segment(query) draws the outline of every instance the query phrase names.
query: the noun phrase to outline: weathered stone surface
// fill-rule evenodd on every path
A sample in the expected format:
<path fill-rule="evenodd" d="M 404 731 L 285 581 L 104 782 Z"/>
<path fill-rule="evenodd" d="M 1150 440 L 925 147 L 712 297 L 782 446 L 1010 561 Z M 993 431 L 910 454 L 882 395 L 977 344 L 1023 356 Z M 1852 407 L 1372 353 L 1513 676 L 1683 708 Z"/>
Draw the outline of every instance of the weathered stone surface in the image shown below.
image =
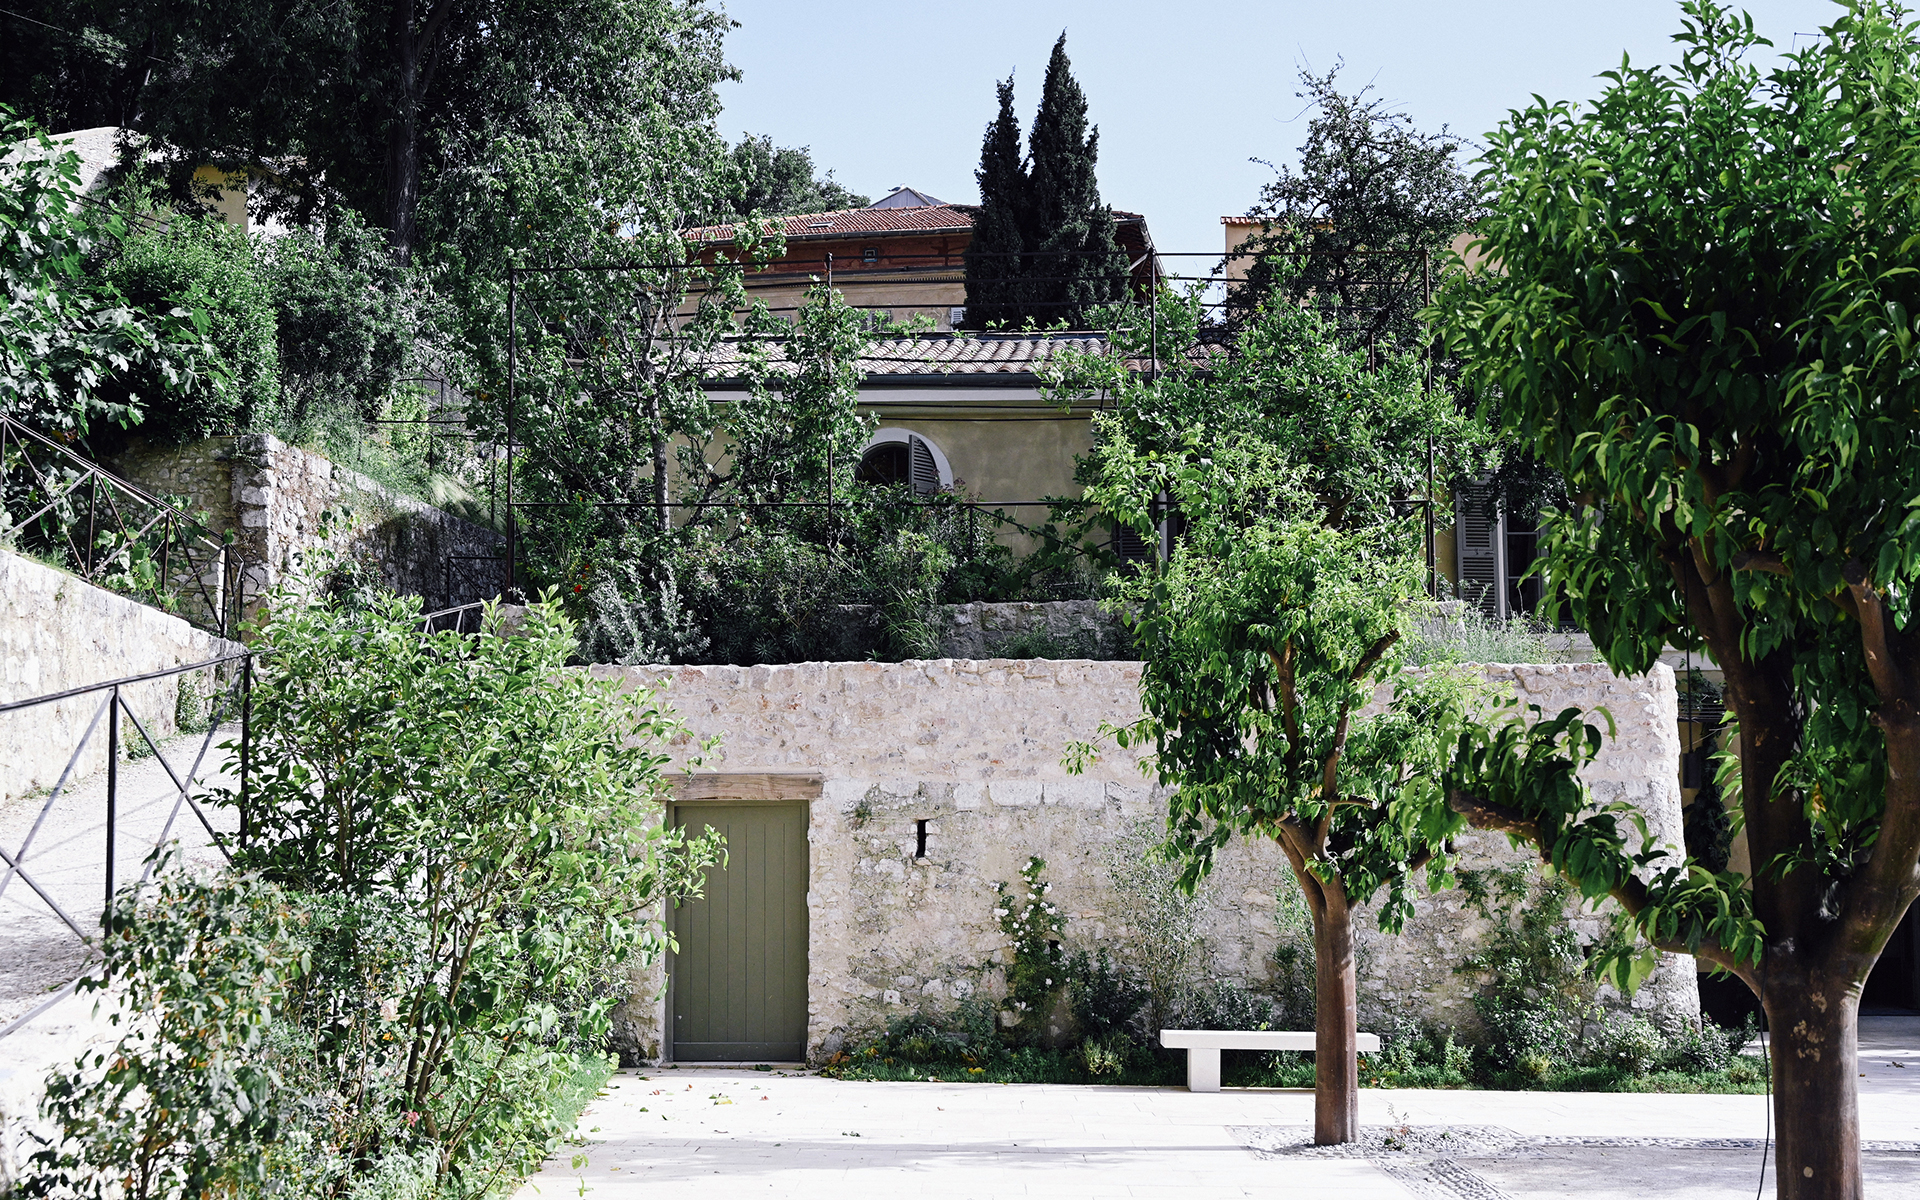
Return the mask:
<path fill-rule="evenodd" d="M 0 702 L 21 700 L 221 656 L 242 648 L 159 610 L 88 584 L 70 574 L 0 549 Z M 96 693 L 0 715 L 0 805 L 54 785 L 106 696 Z M 175 734 L 181 677 L 175 676 L 122 688 L 122 700 L 156 740 Z M 76 777 L 101 769 L 106 763 L 106 729 L 99 728 L 76 765 Z M 122 738 L 138 738 L 131 724 L 123 722 Z M 211 681 L 196 679 L 187 686 L 210 690 Z"/>
<path fill-rule="evenodd" d="M 992 603 L 982 602 L 945 606 L 946 624 L 941 647 L 943 656 L 959 659 L 982 659 L 1008 654 L 1012 644 L 1025 640 L 1029 653 L 1036 649 L 1032 642 L 1051 643 L 1043 653 L 1061 652 L 1094 659 L 1118 659 L 1126 653 L 1128 643 L 1124 629 L 1093 600 Z"/>
<path fill-rule="evenodd" d="M 1138 754 L 1107 748 L 1082 777 L 1070 776 L 1060 761 L 1070 741 L 1096 741 L 1101 722 L 1123 723 L 1138 716 L 1139 663 L 1038 660 L 941 660 L 903 663 L 814 663 L 767 667 L 596 667 L 595 674 L 634 685 L 671 684 L 668 696 L 696 738 L 721 734 L 724 748 L 704 768 L 721 772 L 820 772 L 826 780 L 810 818 L 809 1053 L 830 1055 L 849 1036 L 920 1004 L 941 1009 L 974 992 L 999 993 L 1008 941 L 993 913 L 996 880 L 1015 883 L 1029 854 L 1046 858 L 1050 897 L 1067 912 L 1066 946 L 1091 950 L 1122 936 L 1106 865 L 1111 847 L 1137 825 L 1164 820 L 1165 795 L 1140 775 Z M 1621 731 L 1589 772 L 1599 800 L 1630 799 L 1647 813 L 1655 838 L 1678 842 L 1680 823 L 1673 679 L 1665 667 L 1642 679 L 1617 679 L 1602 665 L 1485 668 L 1551 714 L 1570 704 L 1608 707 Z M 1388 938 L 1363 914 L 1363 993 L 1369 1013 L 1399 1012 L 1456 1026 L 1470 1026 L 1473 983 L 1453 969 L 1484 931 L 1455 892 L 1421 897 L 1405 935 Z M 1285 859 L 1272 842 L 1237 842 L 1226 848 L 1204 889 L 1205 975 L 1259 989 L 1270 986 L 1276 944 L 1275 888 L 1292 885 Z M 657 969 L 637 979 L 619 1026 L 623 1051 L 635 1059 L 660 1055 L 665 978 Z M 1667 959 L 1634 1004 L 1690 1016 L 1698 1010 L 1691 959 Z M 1469 833 L 1459 845 L 1468 867 L 1531 862 L 1499 837 Z M 928 855 L 915 858 L 918 820 L 929 821 Z M 1598 934 L 1598 918 L 1582 918 L 1588 937 Z"/>
<path fill-rule="evenodd" d="M 422 596 L 434 607 L 496 596 L 503 582 L 497 554 L 500 535 L 413 498 L 395 493 L 372 479 L 268 435 L 249 435 L 169 447 L 136 441 L 110 463 L 115 472 L 149 490 L 184 498 L 212 530 L 235 532 L 233 552 L 243 563 L 244 608 L 248 617 L 256 614 L 261 599 L 303 555 L 323 545 L 345 558 L 372 565 L 395 592 Z"/>

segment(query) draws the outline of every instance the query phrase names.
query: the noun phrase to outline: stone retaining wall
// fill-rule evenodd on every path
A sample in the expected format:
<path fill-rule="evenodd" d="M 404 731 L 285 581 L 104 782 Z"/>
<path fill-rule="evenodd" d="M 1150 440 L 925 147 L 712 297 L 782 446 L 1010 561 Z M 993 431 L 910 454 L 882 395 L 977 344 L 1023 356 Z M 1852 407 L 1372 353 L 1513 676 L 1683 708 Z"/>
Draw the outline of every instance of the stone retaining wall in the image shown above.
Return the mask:
<path fill-rule="evenodd" d="M 204 512 L 210 529 L 235 533 L 235 552 L 246 565 L 242 582 L 246 615 L 253 616 L 262 597 L 283 577 L 299 556 L 321 546 L 376 567 L 387 585 L 399 593 L 423 596 L 431 608 L 496 596 L 503 581 L 492 559 L 503 539 L 492 531 L 387 488 L 366 476 L 266 434 L 216 439 L 180 446 L 160 446 L 137 441 L 111 462 L 112 470 L 151 491 L 187 497 L 193 511 Z"/>
<path fill-rule="evenodd" d="M 1107 865 L 1117 843 L 1164 820 L 1165 795 L 1141 777 L 1138 755 L 1108 748 L 1085 775 L 1070 776 L 1060 762 L 1069 741 L 1097 739 L 1101 721 L 1123 723 L 1138 716 L 1139 663 L 1037 660 L 939 660 L 901 663 L 816 663 L 767 667 L 597 667 L 595 673 L 638 686 L 670 681 L 669 699 L 697 737 L 723 735 L 723 750 L 706 768 L 726 774 L 818 772 L 825 780 L 810 817 L 808 1054 L 832 1054 L 847 1038 L 921 1005 L 942 1009 L 979 990 L 998 995 L 1008 942 L 993 914 L 996 880 L 1016 884 L 1029 854 L 1046 858 L 1050 896 L 1067 914 L 1066 947 L 1089 950 L 1127 938 L 1125 899 L 1111 886 Z M 1569 704 L 1610 709 L 1620 733 L 1587 772 L 1600 800 L 1626 799 L 1643 808 L 1656 838 L 1677 844 L 1680 826 L 1673 677 L 1664 666 L 1643 679 L 1617 679 L 1601 665 L 1486 668 L 1550 714 Z M 1370 911 L 1361 916 L 1363 1017 L 1393 1011 L 1459 1027 L 1471 1026 L 1473 982 L 1453 969 L 1483 932 L 1457 892 L 1421 896 L 1404 936 L 1381 935 Z M 1203 888 L 1204 975 L 1261 991 L 1273 986 L 1277 891 L 1296 887 L 1277 845 L 1235 841 Z M 639 977 L 619 1029 L 623 1053 L 635 1060 L 661 1054 L 663 975 Z M 1698 1010 L 1692 960 L 1668 958 L 1633 1003 L 1691 1018 Z M 1465 866 L 1532 863 L 1501 837 L 1472 833 L 1460 840 Z M 919 820 L 928 820 L 928 856 L 915 857 Z M 1584 936 L 1598 935 L 1599 919 L 1584 918 Z"/>
<path fill-rule="evenodd" d="M 0 704 L 222 656 L 242 648 L 159 610 L 88 584 L 70 574 L 0 549 Z M 0 805 L 53 786 L 105 697 L 93 694 L 0 715 Z M 156 740 L 177 733 L 181 676 L 125 687 L 122 699 Z M 76 778 L 105 767 L 106 730 L 98 730 L 76 767 Z M 211 680 L 197 680 L 191 685 L 210 691 Z M 123 737 L 138 738 L 130 725 L 123 727 Z"/>

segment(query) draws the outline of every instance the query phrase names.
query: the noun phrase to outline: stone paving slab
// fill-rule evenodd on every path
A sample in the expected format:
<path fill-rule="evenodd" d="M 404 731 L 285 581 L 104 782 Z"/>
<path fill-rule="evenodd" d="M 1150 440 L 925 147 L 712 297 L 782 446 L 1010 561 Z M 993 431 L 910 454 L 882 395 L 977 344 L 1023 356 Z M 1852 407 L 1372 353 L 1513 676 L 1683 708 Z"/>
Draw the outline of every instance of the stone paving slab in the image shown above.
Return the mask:
<path fill-rule="evenodd" d="M 1730 1200 L 1751 1194 L 1760 1176 L 1763 1097 L 1367 1090 L 1361 1096 L 1365 1125 L 1484 1127 L 1510 1148 L 1477 1157 L 1319 1157 L 1261 1152 L 1255 1130 L 1268 1132 L 1267 1144 L 1309 1137 L 1311 1091 L 1235 1089 L 1196 1095 L 1182 1089 L 845 1082 L 794 1073 L 692 1068 L 623 1070 L 582 1116 L 578 1145 L 563 1147 L 519 1193 L 520 1200 L 587 1193 L 607 1200 L 760 1195 L 861 1200 L 901 1197 L 1265 1197 L 1338 1196 L 1345 1200 L 1533 1200 L 1564 1196 L 1661 1196 L 1679 1200 Z M 1863 1137 L 1876 1142 L 1920 1145 L 1920 1093 L 1862 1095 Z M 1869 1154 L 1870 1195 L 1920 1195 L 1920 1152 L 1900 1150 Z"/>
<path fill-rule="evenodd" d="M 179 800 L 167 767 L 184 780 L 199 760 L 195 793 L 214 828 L 230 840 L 237 832 L 237 814 L 210 806 L 200 794 L 209 786 L 232 783 L 228 753 L 219 744 L 238 737 L 238 726 L 224 726 L 213 734 L 185 734 L 161 742 L 161 754 L 121 762 L 116 789 L 115 880 L 122 886 L 141 878 L 146 859 L 162 836 L 179 843 L 184 864 L 197 868 L 218 867 L 224 860 L 199 818 Z M 19 797 L 0 807 L 0 843 L 13 855 L 33 832 L 32 844 L 23 865 L 33 878 L 90 937 L 97 933 L 104 901 L 106 777 L 104 770 L 74 781 L 55 798 L 45 794 Z M 0 1029 L 33 1008 L 54 991 L 75 979 L 92 960 L 93 950 L 17 875 L 0 894 Z M 0 879 L 8 873 L 0 863 Z"/>

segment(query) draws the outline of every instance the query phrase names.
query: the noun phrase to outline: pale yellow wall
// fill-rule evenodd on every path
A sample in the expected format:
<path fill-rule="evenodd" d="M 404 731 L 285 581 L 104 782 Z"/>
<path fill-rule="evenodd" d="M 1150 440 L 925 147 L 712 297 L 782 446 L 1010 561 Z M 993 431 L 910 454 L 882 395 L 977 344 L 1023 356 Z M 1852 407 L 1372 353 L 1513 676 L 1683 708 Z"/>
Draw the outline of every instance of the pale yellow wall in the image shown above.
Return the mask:
<path fill-rule="evenodd" d="M 1086 455 L 1092 450 L 1090 423 L 1083 417 L 1005 420 L 959 420 L 904 416 L 893 411 L 879 414 L 884 426 L 905 429 L 926 438 L 946 455 L 958 487 L 992 507 L 991 502 L 1037 501 L 1049 496 L 1078 496 L 1082 490 L 1073 480 L 1075 454 Z M 1023 554 L 1036 548 L 1036 541 L 1008 527 L 1001 528 L 996 540 Z M 1033 507 L 1007 508 L 1008 516 L 1025 525 L 1040 525 L 1047 519 L 1047 509 Z"/>
<path fill-rule="evenodd" d="M 195 171 L 194 178 L 196 192 L 203 188 L 218 189 L 221 199 L 201 198 L 201 204 L 224 222 L 239 227 L 244 233 L 250 227 L 247 206 L 247 185 L 243 176 L 223 172 L 211 166 L 202 166 Z"/>

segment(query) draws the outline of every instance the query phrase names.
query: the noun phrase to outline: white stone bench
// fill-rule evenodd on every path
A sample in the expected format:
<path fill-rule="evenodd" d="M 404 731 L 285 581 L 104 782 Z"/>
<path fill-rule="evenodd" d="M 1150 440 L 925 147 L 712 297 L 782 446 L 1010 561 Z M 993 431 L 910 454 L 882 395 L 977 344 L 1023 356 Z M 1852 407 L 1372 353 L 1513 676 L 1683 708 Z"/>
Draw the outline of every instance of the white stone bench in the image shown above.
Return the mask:
<path fill-rule="evenodd" d="M 1221 1088 L 1221 1049 L 1311 1051 L 1316 1049 L 1315 1032 L 1267 1031 L 1184 1030 L 1163 1029 L 1160 1036 L 1163 1047 L 1185 1049 L 1187 1053 L 1187 1085 L 1190 1092 L 1218 1092 Z M 1360 1052 L 1378 1052 L 1381 1048 L 1380 1038 L 1374 1034 L 1358 1033 L 1355 1048 Z"/>

